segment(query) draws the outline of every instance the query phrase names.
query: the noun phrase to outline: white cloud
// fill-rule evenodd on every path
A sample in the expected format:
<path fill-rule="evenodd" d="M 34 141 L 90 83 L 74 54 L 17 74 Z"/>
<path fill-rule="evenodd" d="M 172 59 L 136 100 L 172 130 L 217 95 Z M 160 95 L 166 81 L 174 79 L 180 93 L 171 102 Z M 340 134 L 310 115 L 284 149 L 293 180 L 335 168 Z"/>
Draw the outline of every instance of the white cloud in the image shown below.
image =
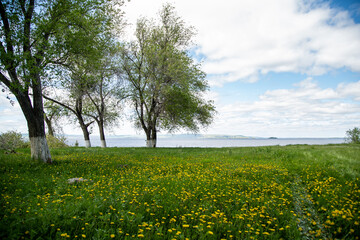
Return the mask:
<path fill-rule="evenodd" d="M 208 75 L 209 82 L 214 86 L 221 86 L 225 83 L 237 81 L 256 82 L 262 74 L 273 72 L 284 72 L 301 73 L 310 76 L 320 75 L 341 68 L 346 68 L 360 73 L 360 24 L 355 24 L 349 16 L 348 12 L 330 8 L 324 1 L 302 0 L 235 0 L 231 1 L 195 0 L 182 0 L 174 3 L 180 17 L 198 30 L 196 53 L 204 57 L 203 68 Z M 310 77 L 289 89 L 280 89 L 264 92 L 255 102 L 238 102 L 227 105 L 219 105 L 221 93 L 210 92 L 206 95 L 207 99 L 214 99 L 219 113 L 213 126 L 209 128 L 209 133 L 254 135 L 261 136 L 296 137 L 343 136 L 345 131 L 360 121 L 360 81 L 351 83 L 341 83 L 335 88 L 322 88 Z M 0 94 L 0 133 L 13 127 L 22 132 L 27 132 L 26 123 L 19 106 L 12 107 L 4 96 Z M 165 0 L 131 0 L 124 9 L 129 22 L 134 24 L 139 16 L 155 17 Z M 113 131 L 117 134 L 130 134 L 135 133 L 129 120 L 125 118 L 122 125 Z M 68 125 L 65 130 L 66 133 L 82 133 L 79 128 Z M 96 128 L 93 135 L 98 134 Z M 128 33 L 134 30 L 134 26 Z"/>
<path fill-rule="evenodd" d="M 279 89 L 267 91 L 260 95 L 257 101 L 251 102 L 240 101 L 225 105 L 219 105 L 220 95 L 216 92 L 209 92 L 205 95 L 206 99 L 213 99 L 217 105 L 218 114 L 213 125 L 208 129 L 207 133 L 214 134 L 238 134 L 267 137 L 273 136 L 282 137 L 340 137 L 344 136 L 346 130 L 355 127 L 354 123 L 359 123 L 360 115 L 360 81 L 351 83 L 340 83 L 336 88 L 321 88 L 312 78 L 308 78 L 296 84 L 291 89 Z M 6 98 L 4 94 L 0 94 L 0 132 L 4 132 L 10 130 L 16 130 L 27 134 L 27 125 L 20 108 L 16 102 L 13 107 Z M 118 134 L 144 134 L 141 131 L 136 132 L 128 118 L 124 118 L 112 131 L 106 131 L 107 135 Z M 71 124 L 65 124 L 64 129 L 65 133 L 70 134 L 82 134 L 79 127 Z M 94 126 L 92 137 L 97 138 L 98 130 L 96 126 Z M 124 112 L 128 114 L 132 111 L 126 107 Z"/>
<path fill-rule="evenodd" d="M 0 133 L 6 132 L 9 131 L 15 131 L 23 133 L 27 133 L 27 125 L 25 119 L 23 115 L 20 107 L 17 101 L 15 101 L 13 105 L 9 102 L 11 101 L 5 97 L 10 96 L 11 99 L 16 99 L 11 95 L 6 95 L 8 94 L 1 91 L 0 94 Z"/>
<path fill-rule="evenodd" d="M 299 73 L 311 76 L 321 75 L 337 69 L 344 68 L 360 73 L 360 24 L 355 24 L 346 11 L 330 8 L 329 4 L 323 1 L 279 0 L 270 1 L 266 0 L 228 1 L 183 0 L 175 2 L 176 10 L 183 19 L 198 29 L 196 53 L 205 58 L 203 68 L 208 75 L 208 80 L 212 86 L 221 86 L 225 83 L 237 81 L 256 82 L 262 74 L 285 72 Z M 322 88 L 310 77 L 296 85 L 291 89 L 280 89 L 264 92 L 256 102 L 238 102 L 227 105 L 221 105 L 216 101 L 219 114 L 209 132 L 216 133 L 267 136 L 292 137 L 344 136 L 345 131 L 357 123 L 360 116 L 360 107 L 358 102 L 360 98 L 360 82 L 339 84 L 336 88 Z M 129 3 L 129 8 L 125 10 L 133 23 L 139 14 L 154 17 L 164 0 L 153 0 L 149 6 L 149 1 L 136 0 Z M 214 94 L 215 98 L 219 100 L 219 95 Z"/>
<path fill-rule="evenodd" d="M 260 96 L 258 101 L 252 102 L 238 102 L 222 106 L 218 106 L 219 116 L 210 130 L 214 132 L 228 134 L 240 133 L 245 135 L 256 136 L 271 136 L 276 135 L 279 137 L 340 137 L 344 136 L 346 130 L 354 127 L 354 123 L 358 123 L 360 116 L 360 106 L 359 102 L 360 96 L 360 81 L 353 83 L 340 83 L 336 89 L 328 88 L 322 89 L 310 78 L 294 85 L 294 88 L 288 89 L 279 89 L 266 92 Z"/>
<path fill-rule="evenodd" d="M 198 29 L 198 34 L 196 40 L 198 44 L 198 52 L 206 56 L 204 67 L 205 72 L 210 75 L 209 80 L 212 85 L 220 86 L 224 83 L 239 80 L 253 82 L 257 80 L 258 74 L 265 74 L 271 71 L 276 72 L 294 72 L 315 75 L 324 74 L 330 70 L 345 67 L 353 71 L 360 71 L 360 64 L 358 60 L 360 56 L 360 24 L 355 24 L 349 16 L 348 12 L 329 8 L 329 4 L 317 1 L 284 0 L 232 1 L 184 0 L 175 2 L 176 10 L 184 20 Z M 165 0 L 141 1 L 131 1 L 125 9 L 130 22 L 135 22 L 139 15 L 154 17 Z"/>
<path fill-rule="evenodd" d="M 356 101 L 360 101 L 360 81 L 356 82 L 347 84 L 342 84 L 344 83 L 339 84 L 339 85 L 337 89 L 338 91 L 340 96 L 344 98 L 354 98 Z"/>

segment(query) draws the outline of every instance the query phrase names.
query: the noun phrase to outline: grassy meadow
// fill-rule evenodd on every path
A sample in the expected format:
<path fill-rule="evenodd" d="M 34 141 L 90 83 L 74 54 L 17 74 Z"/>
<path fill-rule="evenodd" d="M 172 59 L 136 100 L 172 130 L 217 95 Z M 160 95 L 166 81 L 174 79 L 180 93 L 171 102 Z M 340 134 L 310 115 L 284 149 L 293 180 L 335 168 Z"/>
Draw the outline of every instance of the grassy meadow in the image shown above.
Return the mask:
<path fill-rule="evenodd" d="M 184 148 L 162 149 L 132 148 L 73 148 L 52 149 L 51 153 L 55 163 L 51 165 L 30 162 L 30 149 L 20 149 L 17 154 L 6 154 L 0 151 L 0 239 L 192 239 L 358 239 L 360 232 L 360 145 L 341 145 L 310 146 L 305 145 L 239 148 Z M 68 185 L 67 180 L 75 177 L 90 180 Z"/>

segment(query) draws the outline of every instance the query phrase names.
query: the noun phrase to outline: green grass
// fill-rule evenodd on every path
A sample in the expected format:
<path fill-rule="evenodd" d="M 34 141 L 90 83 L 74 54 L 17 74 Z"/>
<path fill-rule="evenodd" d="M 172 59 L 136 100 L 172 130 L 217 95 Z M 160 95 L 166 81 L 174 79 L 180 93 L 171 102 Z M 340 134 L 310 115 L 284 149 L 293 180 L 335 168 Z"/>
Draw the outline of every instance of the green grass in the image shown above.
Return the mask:
<path fill-rule="evenodd" d="M 342 145 L 267 147 L 206 149 L 190 148 L 162 149 L 128 148 L 89 149 L 81 148 L 54 149 L 51 151 L 55 164 L 49 165 L 31 162 L 29 149 L 18 150 L 18 154 L 5 154 L 0 151 L 0 177 L 1 203 L 0 220 L 0 239 L 60 239 L 73 238 L 110 239 L 131 239 L 136 238 L 155 239 L 356 239 L 360 234 L 360 145 Z M 91 180 L 71 185 L 66 180 L 75 176 Z"/>

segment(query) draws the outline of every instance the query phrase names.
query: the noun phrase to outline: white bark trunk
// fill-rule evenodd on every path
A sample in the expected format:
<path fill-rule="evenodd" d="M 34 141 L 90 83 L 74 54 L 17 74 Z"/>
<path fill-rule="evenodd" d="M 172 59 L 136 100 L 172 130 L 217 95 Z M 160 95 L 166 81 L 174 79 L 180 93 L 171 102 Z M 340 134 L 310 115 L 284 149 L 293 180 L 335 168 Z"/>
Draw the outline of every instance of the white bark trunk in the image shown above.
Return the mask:
<path fill-rule="evenodd" d="M 149 139 L 151 140 L 146 140 L 146 146 L 150 148 L 154 148 L 156 145 L 156 140 L 154 139 Z"/>
<path fill-rule="evenodd" d="M 101 146 L 102 148 L 106 148 L 106 140 L 101 140 Z"/>
<path fill-rule="evenodd" d="M 45 136 L 43 137 L 32 137 L 30 138 L 31 150 L 31 158 L 37 160 L 42 161 L 48 163 L 52 163 L 50 152 L 48 147 L 46 138 Z"/>
<path fill-rule="evenodd" d="M 90 140 L 85 140 L 85 146 L 86 148 L 90 148 L 91 147 L 91 143 Z"/>

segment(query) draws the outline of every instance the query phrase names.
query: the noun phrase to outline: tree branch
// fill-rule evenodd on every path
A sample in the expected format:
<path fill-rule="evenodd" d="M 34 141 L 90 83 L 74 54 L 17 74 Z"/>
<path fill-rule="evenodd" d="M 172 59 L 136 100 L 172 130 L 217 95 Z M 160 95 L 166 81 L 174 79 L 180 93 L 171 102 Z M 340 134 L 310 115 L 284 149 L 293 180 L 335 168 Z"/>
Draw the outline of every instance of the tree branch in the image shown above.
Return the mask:
<path fill-rule="evenodd" d="M 11 83 L 5 75 L 3 75 L 0 71 L 0 81 L 4 83 L 10 90 L 11 88 Z"/>
<path fill-rule="evenodd" d="M 100 113 L 100 109 L 98 105 L 97 105 L 95 101 L 91 96 L 91 95 L 87 90 L 86 93 L 90 100 L 94 105 L 96 109 L 98 112 L 99 113 Z M 93 117 L 92 115 L 91 117 Z"/>
<path fill-rule="evenodd" d="M 85 123 L 86 129 L 88 127 L 95 122 L 94 120 L 90 122 L 86 124 Z"/>
<path fill-rule="evenodd" d="M 32 16 L 34 9 L 34 0 L 30 0 L 30 2 L 27 10 L 25 10 L 25 3 L 24 1 L 20 1 L 22 10 L 25 18 L 24 25 L 24 35 L 23 54 L 25 55 L 29 53 L 30 53 L 30 40 L 31 22 Z M 26 60 L 26 55 L 25 58 Z"/>
<path fill-rule="evenodd" d="M 48 100 L 53 102 L 69 110 L 75 114 L 76 116 L 77 114 L 77 112 L 69 106 L 54 99 L 47 96 L 43 94 L 43 97 Z"/>
<path fill-rule="evenodd" d="M 5 32 L 5 38 L 7 49 L 7 53 L 13 55 L 14 51 L 13 52 L 13 48 L 11 36 L 11 31 L 8 18 L 3 4 L 1 0 L 0 3 L 0 13 L 3 24 L 4 34 Z M 11 63 L 11 67 L 13 67 L 12 65 Z M 13 62 L 12 60 L 11 62 Z"/>

